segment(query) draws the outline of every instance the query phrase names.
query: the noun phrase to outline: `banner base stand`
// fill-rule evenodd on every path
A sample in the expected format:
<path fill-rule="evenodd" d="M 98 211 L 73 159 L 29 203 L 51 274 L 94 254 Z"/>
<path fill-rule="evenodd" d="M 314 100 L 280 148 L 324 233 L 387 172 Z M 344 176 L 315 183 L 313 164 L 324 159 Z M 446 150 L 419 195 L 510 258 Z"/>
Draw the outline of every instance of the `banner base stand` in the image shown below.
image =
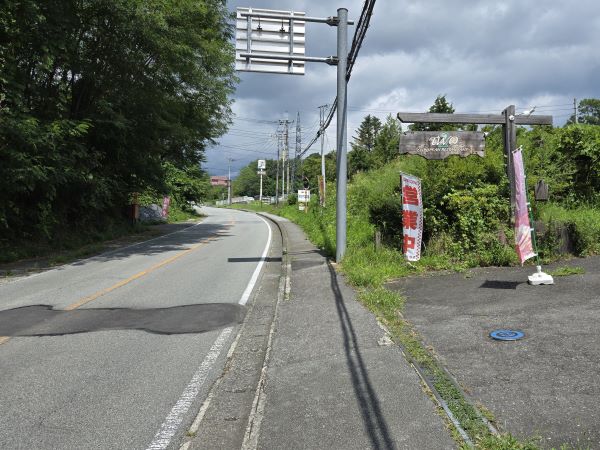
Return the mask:
<path fill-rule="evenodd" d="M 528 280 L 529 284 L 534 285 L 550 285 L 555 283 L 552 276 L 546 273 L 541 271 L 541 266 L 537 265 L 537 272 L 529 276 L 528 275 Z"/>

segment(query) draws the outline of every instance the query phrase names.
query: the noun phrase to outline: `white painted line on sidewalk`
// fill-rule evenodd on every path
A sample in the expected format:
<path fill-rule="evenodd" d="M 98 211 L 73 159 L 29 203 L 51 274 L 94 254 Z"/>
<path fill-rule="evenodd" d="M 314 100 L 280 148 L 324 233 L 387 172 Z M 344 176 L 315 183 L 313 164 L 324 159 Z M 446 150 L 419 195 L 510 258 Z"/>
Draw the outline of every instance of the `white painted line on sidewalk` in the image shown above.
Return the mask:
<path fill-rule="evenodd" d="M 258 264 L 241 298 L 238 303 L 241 305 L 245 305 L 246 304 L 255 285 L 262 268 L 271 245 L 272 233 L 271 228 L 267 221 L 263 218 L 257 215 L 266 225 L 268 229 L 268 239 L 259 263 Z"/>
<path fill-rule="evenodd" d="M 184 416 L 197 396 L 201 387 L 205 382 L 211 369 L 215 363 L 219 356 L 227 339 L 233 330 L 233 326 L 223 329 L 215 341 L 190 382 L 185 389 L 156 434 L 152 442 L 147 448 L 147 450 L 165 450 L 169 445 L 171 440 L 178 430 L 183 420 Z"/>

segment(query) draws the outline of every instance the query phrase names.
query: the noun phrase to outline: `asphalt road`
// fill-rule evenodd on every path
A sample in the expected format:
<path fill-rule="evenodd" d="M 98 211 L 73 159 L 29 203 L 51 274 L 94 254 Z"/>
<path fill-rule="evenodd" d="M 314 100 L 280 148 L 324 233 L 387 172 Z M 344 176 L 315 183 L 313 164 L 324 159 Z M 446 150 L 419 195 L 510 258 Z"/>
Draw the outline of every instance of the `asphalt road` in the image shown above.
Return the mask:
<path fill-rule="evenodd" d="M 215 378 L 220 374 L 229 348 L 245 315 L 251 280 L 255 279 L 272 234 L 267 223 L 255 214 L 207 208 L 208 217 L 199 224 L 179 232 L 61 267 L 0 286 L 0 337 L 0 402 L 0 449 L 70 449 L 91 448 L 147 449 L 176 448 Z"/>

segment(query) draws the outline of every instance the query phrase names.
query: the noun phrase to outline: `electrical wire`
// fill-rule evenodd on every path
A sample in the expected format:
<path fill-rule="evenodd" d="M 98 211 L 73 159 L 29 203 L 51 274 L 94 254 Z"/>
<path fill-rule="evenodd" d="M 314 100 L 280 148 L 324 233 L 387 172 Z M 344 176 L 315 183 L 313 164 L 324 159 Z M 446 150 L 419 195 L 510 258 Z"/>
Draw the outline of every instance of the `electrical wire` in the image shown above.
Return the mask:
<path fill-rule="evenodd" d="M 357 23 L 349 54 L 348 55 L 348 61 L 346 73 L 346 82 L 350 79 L 352 71 L 366 34 L 367 29 L 368 29 L 376 0 L 365 0 L 360 17 Z M 318 139 L 323 132 L 328 128 L 337 109 L 337 95 L 335 99 L 331 104 L 332 105 L 325 120 L 323 125 L 310 142 L 300 154 L 300 158 L 307 152 Z"/>

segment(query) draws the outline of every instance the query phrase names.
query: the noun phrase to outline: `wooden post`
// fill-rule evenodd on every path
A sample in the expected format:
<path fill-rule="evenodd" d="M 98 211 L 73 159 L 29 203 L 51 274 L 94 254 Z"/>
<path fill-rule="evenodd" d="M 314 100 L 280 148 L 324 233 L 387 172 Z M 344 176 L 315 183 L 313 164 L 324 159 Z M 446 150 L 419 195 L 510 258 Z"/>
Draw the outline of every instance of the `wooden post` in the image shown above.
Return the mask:
<path fill-rule="evenodd" d="M 505 166 L 510 188 L 510 202 L 509 223 L 512 227 L 513 214 L 516 202 L 515 195 L 513 159 L 512 151 L 516 150 L 516 137 L 515 114 L 515 106 L 510 104 L 503 112 L 505 120 L 503 127 L 504 154 L 505 158 Z"/>

